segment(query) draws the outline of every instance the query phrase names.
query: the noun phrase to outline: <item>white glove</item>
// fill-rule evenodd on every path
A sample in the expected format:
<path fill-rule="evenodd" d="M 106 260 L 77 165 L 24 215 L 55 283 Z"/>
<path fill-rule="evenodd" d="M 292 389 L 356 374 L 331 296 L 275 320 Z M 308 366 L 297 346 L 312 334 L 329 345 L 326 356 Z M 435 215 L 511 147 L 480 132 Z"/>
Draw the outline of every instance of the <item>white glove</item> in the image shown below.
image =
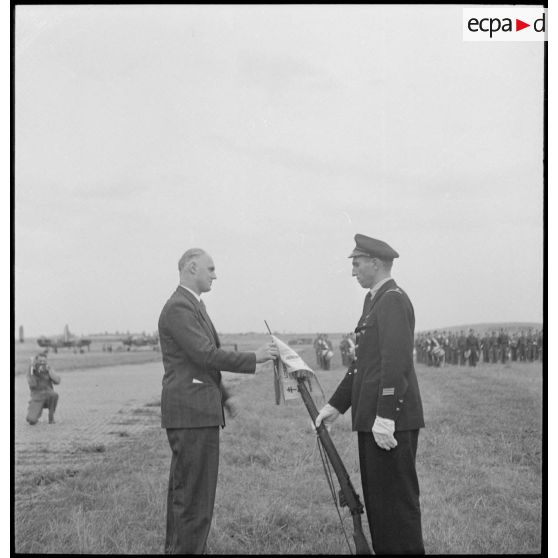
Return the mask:
<path fill-rule="evenodd" d="M 321 410 L 316 418 L 315 423 L 317 429 L 323 421 L 326 428 L 329 431 L 333 422 L 337 419 L 340 413 L 339 411 L 328 403 Z"/>
<path fill-rule="evenodd" d="M 373 436 L 378 446 L 383 449 L 388 451 L 397 446 L 397 442 L 394 437 L 395 423 L 393 420 L 384 418 L 377 416 L 372 429 Z"/>

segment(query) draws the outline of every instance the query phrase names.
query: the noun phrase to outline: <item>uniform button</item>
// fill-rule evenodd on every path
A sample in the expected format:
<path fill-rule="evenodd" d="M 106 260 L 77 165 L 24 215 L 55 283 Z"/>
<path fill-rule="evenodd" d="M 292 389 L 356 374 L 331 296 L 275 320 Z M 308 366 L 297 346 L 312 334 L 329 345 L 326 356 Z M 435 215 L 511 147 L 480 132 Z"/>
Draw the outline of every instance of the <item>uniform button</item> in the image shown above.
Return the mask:
<path fill-rule="evenodd" d="M 354 369 L 354 374 L 356 374 L 358 370 L 356 369 Z"/>
<path fill-rule="evenodd" d="M 396 411 L 400 411 L 400 408 L 396 408 Z"/>

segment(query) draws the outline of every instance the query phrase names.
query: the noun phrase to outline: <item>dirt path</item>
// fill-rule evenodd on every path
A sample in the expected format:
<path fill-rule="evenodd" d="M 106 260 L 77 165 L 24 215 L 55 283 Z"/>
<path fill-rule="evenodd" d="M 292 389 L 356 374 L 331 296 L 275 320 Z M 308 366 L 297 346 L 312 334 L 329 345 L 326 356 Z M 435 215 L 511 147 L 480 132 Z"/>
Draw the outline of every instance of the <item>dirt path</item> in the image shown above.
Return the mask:
<path fill-rule="evenodd" d="M 112 366 L 59 372 L 62 384 L 54 387 L 60 397 L 55 417 L 56 424 L 49 425 L 46 408 L 38 423 L 32 427 L 25 420 L 29 398 L 29 389 L 24 375 L 16 376 L 14 383 L 14 447 L 16 484 L 22 477 L 58 469 L 73 469 L 84 463 L 90 463 L 94 456 L 104 454 L 112 445 L 133 441 L 147 429 L 160 428 L 160 399 L 163 370 L 161 362 L 141 364 Z M 241 375 L 224 372 L 222 377 L 239 382 Z"/>
<path fill-rule="evenodd" d="M 60 397 L 55 417 L 56 424 L 48 425 L 47 409 L 36 426 L 30 426 L 25 420 L 29 398 L 29 391 L 25 376 L 16 376 L 14 384 L 15 471 L 16 479 L 29 471 L 44 471 L 50 468 L 72 467 L 83 461 L 90 461 L 92 454 L 105 452 L 111 444 L 131 440 L 147 428 L 157 427 L 159 423 L 160 409 L 157 403 L 160 399 L 162 372 L 162 365 L 157 363 L 88 369 L 60 372 L 61 384 L 55 387 Z"/>

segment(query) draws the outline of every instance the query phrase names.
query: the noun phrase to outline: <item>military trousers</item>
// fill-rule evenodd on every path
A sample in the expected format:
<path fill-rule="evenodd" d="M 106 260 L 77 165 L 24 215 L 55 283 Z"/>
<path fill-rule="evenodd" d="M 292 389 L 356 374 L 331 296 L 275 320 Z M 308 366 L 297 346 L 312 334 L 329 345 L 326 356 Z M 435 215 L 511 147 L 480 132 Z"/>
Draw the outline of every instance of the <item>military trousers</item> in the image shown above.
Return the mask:
<path fill-rule="evenodd" d="M 51 391 L 44 391 L 46 392 L 32 393 L 31 399 L 29 402 L 26 420 L 32 425 L 37 423 L 42 413 L 42 409 L 48 409 L 49 422 L 54 422 L 54 415 L 57 405 L 59 397 L 58 393 Z"/>
<path fill-rule="evenodd" d="M 172 452 L 167 498 L 167 516 L 165 550 L 165 554 L 204 554 L 213 514 L 218 472 L 219 454 L 219 426 L 202 428 L 167 429 L 167 436 Z"/>
<path fill-rule="evenodd" d="M 424 554 L 419 496 L 419 485 L 415 465 L 419 430 L 396 432 L 395 437 L 398 443 L 397 447 L 388 451 L 382 449 L 377 445 L 371 432 L 358 432 L 358 442 L 362 487 L 373 547 L 375 554 Z"/>

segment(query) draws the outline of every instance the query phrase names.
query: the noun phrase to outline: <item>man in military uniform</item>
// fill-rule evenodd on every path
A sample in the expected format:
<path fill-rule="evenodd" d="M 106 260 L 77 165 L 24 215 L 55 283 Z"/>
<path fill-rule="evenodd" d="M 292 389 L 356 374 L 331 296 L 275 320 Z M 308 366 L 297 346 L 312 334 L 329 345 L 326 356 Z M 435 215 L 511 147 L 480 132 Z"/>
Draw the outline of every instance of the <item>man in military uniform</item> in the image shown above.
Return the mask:
<path fill-rule="evenodd" d="M 464 330 L 461 330 L 458 337 L 459 366 L 464 366 L 466 362 L 466 358 L 465 353 L 467 349 L 467 338 L 465 334 Z"/>
<path fill-rule="evenodd" d="M 536 336 L 537 350 L 538 359 L 542 362 L 543 358 L 543 334 L 542 330 L 537 330 Z"/>
<path fill-rule="evenodd" d="M 500 348 L 499 346 L 498 337 L 495 331 L 492 331 L 492 334 L 490 340 L 490 345 L 491 363 L 495 363 L 498 362 L 499 356 L 499 352 Z"/>
<path fill-rule="evenodd" d="M 504 328 L 500 328 L 500 333 L 498 337 L 499 351 L 502 365 L 506 363 L 508 359 L 509 341 L 509 336 L 507 332 Z"/>
<path fill-rule="evenodd" d="M 479 344 L 478 339 L 475 334 L 473 329 L 469 329 L 469 333 L 466 340 L 466 353 L 469 366 L 475 367 L 477 363 L 478 359 L 479 351 Z"/>
<path fill-rule="evenodd" d="M 435 362 L 433 351 L 437 344 L 436 336 L 437 332 L 435 330 L 434 333 L 428 332 L 427 336 L 428 338 L 428 366 L 432 366 L 436 363 Z"/>
<path fill-rule="evenodd" d="M 446 363 L 449 358 L 450 347 L 449 340 L 449 332 L 444 331 L 441 337 L 441 345 L 444 350 L 444 364 L 447 364 Z"/>
<path fill-rule="evenodd" d="M 323 370 L 327 369 L 328 362 L 327 361 L 326 356 L 328 349 L 328 344 L 326 340 L 326 334 L 319 334 L 315 341 L 314 345 L 316 352 L 316 358 L 318 366 Z"/>
<path fill-rule="evenodd" d="M 444 363 L 445 352 L 442 346 L 443 340 L 441 336 L 437 334 L 437 330 L 431 335 L 429 341 L 429 365 L 438 367 Z M 439 341 L 442 340 L 442 343 Z"/>
<path fill-rule="evenodd" d="M 489 363 L 490 361 L 490 337 L 487 329 L 485 332 L 481 342 L 481 350 L 483 359 L 483 363 Z"/>
<path fill-rule="evenodd" d="M 362 314 L 356 329 L 356 354 L 353 362 L 330 400 L 321 410 L 316 420 L 317 427 L 324 421 L 327 427 L 341 414 L 352 408 L 352 429 L 358 432 L 359 457 L 363 492 L 374 552 L 378 554 L 424 554 L 422 535 L 418 480 L 415 465 L 419 429 L 425 427 L 421 399 L 413 362 L 413 349 L 415 320 L 413 307 L 407 295 L 391 277 L 392 262 L 399 254 L 383 241 L 357 234 L 355 238 L 356 246 L 352 253 L 352 274 L 363 288 L 368 289 Z"/>
<path fill-rule="evenodd" d="M 421 346 L 422 352 L 422 362 L 427 365 L 429 365 L 429 361 L 430 341 L 430 332 L 426 332 L 422 337 L 422 342 Z"/>
<path fill-rule="evenodd" d="M 515 362 L 517 361 L 518 345 L 518 341 L 519 341 L 517 332 L 513 332 L 513 333 L 510 339 L 510 356 L 512 361 Z"/>
<path fill-rule="evenodd" d="M 529 328 L 527 338 L 527 359 L 529 362 L 533 362 L 534 358 L 534 347 L 533 340 L 534 342 L 532 328 Z"/>
<path fill-rule="evenodd" d="M 348 363 L 346 364 L 351 364 L 354 359 L 355 355 L 355 340 L 354 333 L 350 332 L 347 337 L 348 347 Z"/>
<path fill-rule="evenodd" d="M 532 345 L 533 361 L 537 361 L 539 359 L 538 334 L 538 330 L 535 330 L 532 334 L 532 339 L 531 343 Z"/>
<path fill-rule="evenodd" d="M 317 340 L 316 347 L 315 345 L 316 351 L 316 356 L 317 362 L 319 366 L 322 370 L 325 370 L 327 365 L 325 357 L 327 350 L 327 345 L 324 336 L 324 334 L 320 334 Z"/>
<path fill-rule="evenodd" d="M 418 363 L 423 364 L 424 362 L 424 333 L 418 333 L 415 339 L 415 350 L 416 360 Z"/>
<path fill-rule="evenodd" d="M 527 339 L 524 330 L 521 330 L 521 332 L 518 341 L 518 360 L 523 363 L 526 359 L 527 353 Z"/>
<path fill-rule="evenodd" d="M 38 421 L 44 408 L 48 409 L 48 416 L 49 424 L 55 423 L 54 416 L 59 397 L 58 393 L 54 391 L 53 384 L 58 385 L 61 380 L 47 362 L 47 352 L 41 352 L 32 361 L 27 374 L 27 381 L 30 388 L 31 398 L 29 402 L 26 420 L 31 425 L 35 425 Z"/>
<path fill-rule="evenodd" d="M 319 332 L 313 342 L 313 346 L 315 351 L 316 359 L 317 366 L 318 366 L 323 369 L 322 365 L 321 356 L 321 335 Z"/>
<path fill-rule="evenodd" d="M 329 338 L 327 334 L 323 334 L 323 347 L 324 347 L 322 355 L 323 357 L 323 366 L 324 370 L 331 370 L 331 363 L 333 356 L 333 345 Z"/>
<path fill-rule="evenodd" d="M 451 364 L 456 365 L 458 364 L 458 339 L 456 333 L 452 332 L 450 335 L 449 343 L 450 345 L 450 359 Z"/>
<path fill-rule="evenodd" d="M 343 366 L 345 366 L 349 364 L 348 353 L 349 349 L 348 336 L 347 334 L 344 334 L 341 341 L 339 346 L 341 357 L 341 361 Z"/>

